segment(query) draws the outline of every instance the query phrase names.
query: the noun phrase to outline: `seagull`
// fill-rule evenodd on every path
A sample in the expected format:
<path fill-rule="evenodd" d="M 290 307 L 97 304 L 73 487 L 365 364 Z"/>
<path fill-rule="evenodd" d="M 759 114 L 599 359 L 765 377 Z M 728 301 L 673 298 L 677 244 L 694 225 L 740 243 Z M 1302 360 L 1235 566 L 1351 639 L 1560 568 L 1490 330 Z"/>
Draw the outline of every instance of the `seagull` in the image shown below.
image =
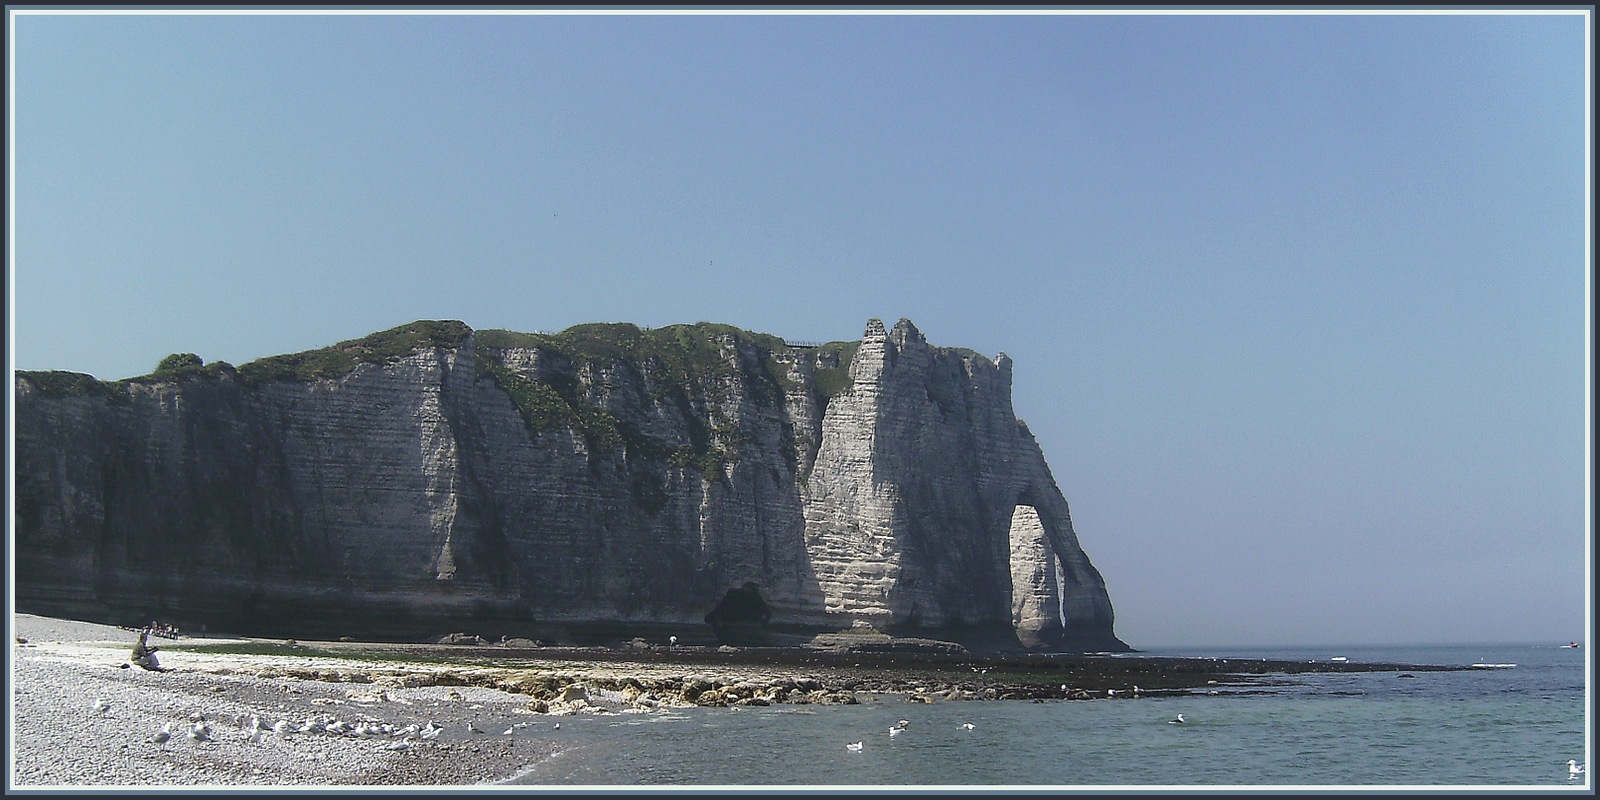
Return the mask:
<path fill-rule="evenodd" d="M 93 711 L 95 714 L 104 716 L 110 710 L 110 704 L 102 698 L 97 698 L 93 706 Z"/>
<path fill-rule="evenodd" d="M 554 730 L 559 730 L 561 726 L 559 722 L 556 722 L 553 727 Z"/>
<path fill-rule="evenodd" d="M 1586 765 L 1578 764 L 1575 760 L 1569 759 L 1568 763 L 1569 769 L 1569 779 L 1574 779 L 1583 775 L 1586 771 Z"/>
<path fill-rule="evenodd" d="M 420 736 L 425 739 L 433 739 L 438 737 L 443 728 L 442 726 L 438 726 L 434 721 L 430 720 L 425 727 L 420 730 Z"/>
<path fill-rule="evenodd" d="M 851 751 L 859 752 L 863 749 L 864 743 L 859 741 L 858 742 L 852 743 L 847 744 L 847 749 Z"/>
<path fill-rule="evenodd" d="M 482 734 L 484 732 L 478 728 L 473 721 L 466 722 L 466 732 L 469 734 Z"/>
<path fill-rule="evenodd" d="M 149 742 L 157 744 L 164 744 L 170 740 L 172 723 L 168 721 L 161 729 L 150 737 Z"/>
<path fill-rule="evenodd" d="M 199 742 L 212 741 L 211 732 L 209 727 L 203 720 L 195 723 L 191 728 L 188 734 L 188 738 L 195 742 Z"/>
<path fill-rule="evenodd" d="M 509 727 L 503 731 L 502 735 L 514 735 L 515 731 L 515 726 Z"/>
<path fill-rule="evenodd" d="M 898 735 L 905 729 L 898 726 L 891 726 L 888 731 L 890 736 L 893 737 Z"/>
<path fill-rule="evenodd" d="M 904 728 L 909 727 L 910 721 L 905 719 L 901 719 L 896 722 L 898 727 Z"/>
<path fill-rule="evenodd" d="M 1178 713 L 1175 719 L 1169 720 L 1168 721 L 1169 724 L 1182 724 L 1186 722 L 1182 713 Z"/>
<path fill-rule="evenodd" d="M 259 729 L 254 729 L 246 732 L 244 736 L 245 740 L 252 744 L 261 744 L 267 731 Z"/>
<path fill-rule="evenodd" d="M 962 728 L 966 730 L 973 730 L 976 726 L 972 723 L 968 722 L 962 724 Z"/>

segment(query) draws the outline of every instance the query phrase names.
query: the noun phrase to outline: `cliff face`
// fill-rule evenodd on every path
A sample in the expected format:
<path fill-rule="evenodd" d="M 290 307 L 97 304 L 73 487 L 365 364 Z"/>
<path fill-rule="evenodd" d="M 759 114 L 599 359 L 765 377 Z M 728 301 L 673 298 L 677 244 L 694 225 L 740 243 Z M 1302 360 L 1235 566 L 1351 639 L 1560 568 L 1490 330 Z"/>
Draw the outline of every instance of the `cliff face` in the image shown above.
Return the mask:
<path fill-rule="evenodd" d="M 1035 441 L 1011 409 L 1009 359 L 931 346 L 908 320 L 888 331 L 874 319 L 860 342 L 800 348 L 766 336 L 705 324 L 643 331 L 630 325 L 581 326 L 551 335 L 471 330 L 459 323 L 418 323 L 330 348 L 242 365 L 187 366 L 110 384 L 68 373 L 18 373 L 16 386 L 15 569 L 18 610 L 132 623 L 159 618 L 274 635 L 310 637 L 347 632 L 409 637 L 465 629 L 552 636 L 672 629 L 735 641 L 839 630 L 864 621 L 885 632 L 1050 650 L 1121 650 L 1104 584 L 1075 539 L 1068 509 Z"/>

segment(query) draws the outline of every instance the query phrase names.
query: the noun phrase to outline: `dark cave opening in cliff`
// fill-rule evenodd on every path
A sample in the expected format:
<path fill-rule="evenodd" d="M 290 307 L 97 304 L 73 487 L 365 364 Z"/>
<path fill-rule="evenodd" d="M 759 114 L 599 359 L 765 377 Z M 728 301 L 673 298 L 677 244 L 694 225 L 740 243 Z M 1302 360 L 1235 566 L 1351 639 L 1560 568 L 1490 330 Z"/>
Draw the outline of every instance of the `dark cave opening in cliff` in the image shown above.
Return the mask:
<path fill-rule="evenodd" d="M 719 640 L 731 644 L 742 644 L 759 643 L 772 616 L 771 609 L 761 595 L 759 587 L 755 582 L 746 582 L 741 587 L 729 589 L 715 607 L 704 618 L 706 623 L 712 627 Z"/>

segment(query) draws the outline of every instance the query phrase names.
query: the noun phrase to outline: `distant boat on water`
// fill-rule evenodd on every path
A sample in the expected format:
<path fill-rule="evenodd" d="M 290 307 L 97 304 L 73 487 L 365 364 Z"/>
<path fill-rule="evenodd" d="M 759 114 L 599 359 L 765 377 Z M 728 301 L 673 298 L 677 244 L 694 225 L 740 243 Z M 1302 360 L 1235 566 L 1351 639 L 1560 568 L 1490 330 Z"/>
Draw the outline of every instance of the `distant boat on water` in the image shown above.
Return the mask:
<path fill-rule="evenodd" d="M 1579 643 L 1574 641 L 1566 645 L 1560 646 L 1564 649 L 1574 649 L 1582 647 Z"/>

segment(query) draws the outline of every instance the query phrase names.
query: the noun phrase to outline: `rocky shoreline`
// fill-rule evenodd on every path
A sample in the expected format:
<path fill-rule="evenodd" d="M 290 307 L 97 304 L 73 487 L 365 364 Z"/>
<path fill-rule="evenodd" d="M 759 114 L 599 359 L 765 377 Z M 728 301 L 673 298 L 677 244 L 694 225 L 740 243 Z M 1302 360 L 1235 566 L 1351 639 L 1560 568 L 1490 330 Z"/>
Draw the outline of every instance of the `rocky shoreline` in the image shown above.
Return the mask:
<path fill-rule="evenodd" d="M 127 665 L 134 634 L 114 627 L 21 614 L 13 615 L 11 786 L 227 786 L 486 785 L 561 751 L 560 718 L 576 714 L 648 714 L 663 708 L 857 703 L 863 695 L 899 695 L 906 701 L 930 703 L 994 700 L 1120 700 L 1171 694 L 1225 694 L 1269 691 L 1299 671 L 1414 671 L 1445 668 L 1410 665 L 1107 656 L 1026 656 L 982 658 L 956 652 L 783 648 L 679 647 L 635 641 L 622 648 L 520 647 L 516 645 L 305 642 L 227 637 L 160 641 L 160 673 Z M 468 726 L 491 722 L 506 729 L 476 732 Z M 173 733 L 165 743 L 150 740 L 165 726 Z"/>

